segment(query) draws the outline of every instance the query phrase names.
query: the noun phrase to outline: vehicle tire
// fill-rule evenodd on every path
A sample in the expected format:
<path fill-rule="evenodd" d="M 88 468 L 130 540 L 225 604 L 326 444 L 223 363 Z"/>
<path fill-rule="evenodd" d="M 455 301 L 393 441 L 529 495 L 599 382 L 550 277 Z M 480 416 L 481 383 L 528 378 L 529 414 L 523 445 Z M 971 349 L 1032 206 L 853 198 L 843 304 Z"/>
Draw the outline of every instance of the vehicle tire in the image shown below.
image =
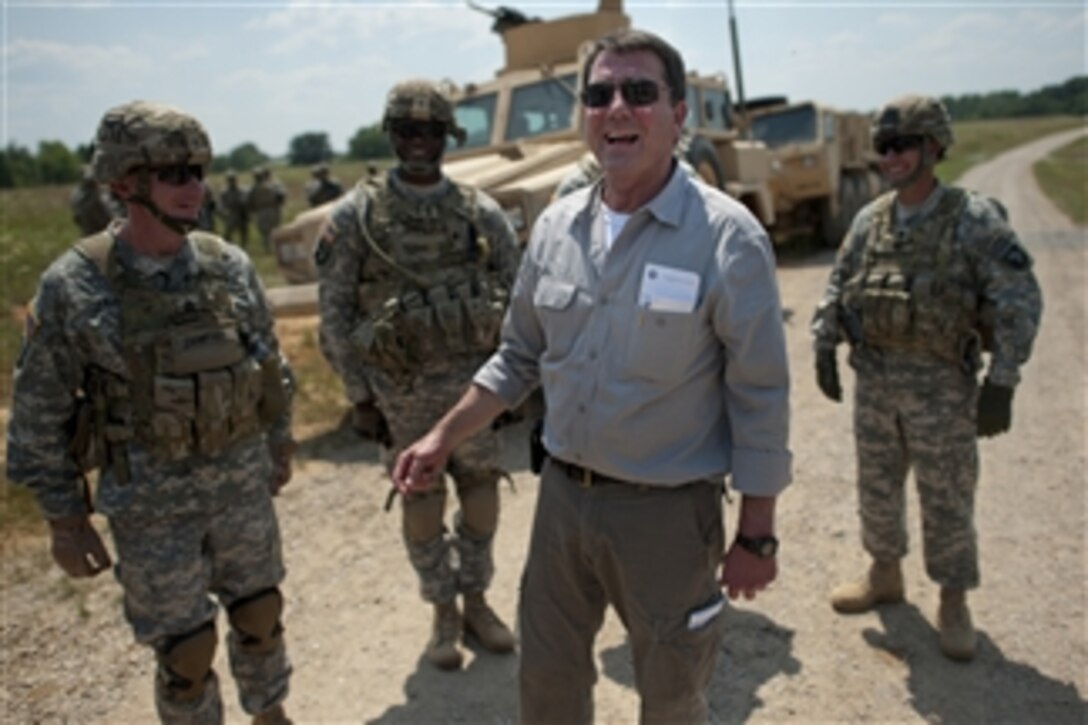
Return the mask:
<path fill-rule="evenodd" d="M 719 189 L 724 189 L 725 179 L 721 164 L 713 144 L 704 137 L 696 136 L 691 141 L 686 154 L 686 159 L 705 183 Z"/>

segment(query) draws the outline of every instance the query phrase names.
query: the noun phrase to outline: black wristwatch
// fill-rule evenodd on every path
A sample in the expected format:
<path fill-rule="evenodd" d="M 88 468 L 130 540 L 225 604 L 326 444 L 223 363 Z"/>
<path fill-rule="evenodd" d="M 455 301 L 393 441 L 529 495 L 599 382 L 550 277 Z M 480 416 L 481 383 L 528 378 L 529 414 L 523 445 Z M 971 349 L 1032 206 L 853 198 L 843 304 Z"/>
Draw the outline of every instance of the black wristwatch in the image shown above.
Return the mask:
<path fill-rule="evenodd" d="M 778 551 L 779 541 L 775 536 L 771 535 L 755 537 L 748 537 L 738 533 L 735 539 L 736 543 L 749 552 L 760 558 L 767 559 L 775 557 Z"/>

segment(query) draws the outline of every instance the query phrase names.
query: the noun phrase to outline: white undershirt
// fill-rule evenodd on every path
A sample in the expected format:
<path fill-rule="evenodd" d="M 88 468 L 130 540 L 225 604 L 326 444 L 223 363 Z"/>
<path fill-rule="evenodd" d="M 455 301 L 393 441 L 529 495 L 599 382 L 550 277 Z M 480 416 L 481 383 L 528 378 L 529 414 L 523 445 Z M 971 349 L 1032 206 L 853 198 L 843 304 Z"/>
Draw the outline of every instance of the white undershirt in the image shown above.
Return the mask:
<path fill-rule="evenodd" d="M 604 236 L 606 249 L 610 250 L 615 239 L 619 236 L 627 222 L 631 218 L 631 213 L 625 213 L 617 212 L 609 208 L 606 204 L 602 203 L 603 218 L 605 235 Z"/>

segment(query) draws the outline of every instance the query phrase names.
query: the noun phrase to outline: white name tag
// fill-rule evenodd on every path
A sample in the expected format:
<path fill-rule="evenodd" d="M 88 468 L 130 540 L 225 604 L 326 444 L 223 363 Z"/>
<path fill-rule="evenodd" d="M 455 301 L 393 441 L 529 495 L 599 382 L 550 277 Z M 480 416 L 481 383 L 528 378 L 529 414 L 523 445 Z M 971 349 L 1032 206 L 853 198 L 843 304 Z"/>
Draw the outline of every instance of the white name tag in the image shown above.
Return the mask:
<path fill-rule="evenodd" d="M 696 273 L 686 270 L 669 267 L 663 265 L 648 263 L 645 267 L 638 299 L 639 306 L 658 311 L 686 313 L 694 310 L 698 297 L 700 277 Z"/>

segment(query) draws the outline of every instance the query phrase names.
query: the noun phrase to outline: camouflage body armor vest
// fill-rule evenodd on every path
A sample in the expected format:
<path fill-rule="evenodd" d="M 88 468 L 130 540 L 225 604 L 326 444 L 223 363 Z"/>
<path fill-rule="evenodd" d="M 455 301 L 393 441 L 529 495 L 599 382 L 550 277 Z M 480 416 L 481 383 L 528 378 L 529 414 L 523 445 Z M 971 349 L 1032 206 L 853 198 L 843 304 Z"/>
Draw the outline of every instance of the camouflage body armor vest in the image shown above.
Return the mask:
<path fill-rule="evenodd" d="M 894 192 L 877 199 L 859 271 L 845 283 L 843 299 L 848 312 L 858 323 L 862 344 L 880 349 L 923 352 L 957 365 L 976 365 L 982 344 L 979 308 L 980 301 L 961 245 L 956 238 L 956 227 L 967 202 L 967 193 L 959 188 L 946 188 L 934 212 L 912 229 L 896 233 L 893 227 Z"/>
<path fill-rule="evenodd" d="M 127 379 L 95 367 L 86 389 L 74 446 L 85 470 L 110 465 L 121 483 L 128 480 L 127 445 L 136 440 L 158 461 L 179 461 L 194 455 L 216 455 L 262 432 L 282 416 L 287 402 L 277 358 L 269 353 L 259 362 L 249 351 L 241 336 L 239 316 L 228 290 L 225 268 L 221 261 L 223 242 L 211 235 L 192 233 L 199 273 L 195 284 L 183 291 L 161 291 L 117 262 L 112 237 L 105 233 L 82 240 L 76 248 L 99 267 L 120 303 L 121 353 L 126 364 Z"/>
<path fill-rule="evenodd" d="M 408 199 L 395 191 L 388 180 L 383 184 L 361 186 L 359 192 L 367 197 L 358 221 L 375 266 L 388 266 L 360 286 L 360 302 L 367 315 L 351 336 L 364 362 L 392 374 L 409 374 L 420 371 L 427 363 L 458 355 L 479 355 L 491 352 L 496 346 L 509 291 L 496 274 L 488 270 L 488 240 L 478 235 L 476 191 L 451 183 L 448 192 L 435 199 Z"/>

